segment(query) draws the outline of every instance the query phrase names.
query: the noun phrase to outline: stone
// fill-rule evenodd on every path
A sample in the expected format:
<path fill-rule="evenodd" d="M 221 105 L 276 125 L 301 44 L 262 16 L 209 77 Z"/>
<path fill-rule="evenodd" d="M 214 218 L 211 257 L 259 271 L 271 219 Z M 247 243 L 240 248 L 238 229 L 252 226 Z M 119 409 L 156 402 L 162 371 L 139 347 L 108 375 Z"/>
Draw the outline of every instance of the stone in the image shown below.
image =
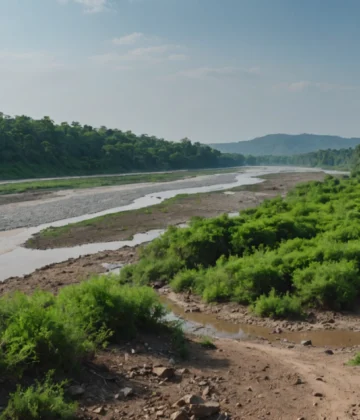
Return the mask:
<path fill-rule="evenodd" d="M 211 387 L 207 386 L 203 389 L 202 395 L 203 397 L 207 397 L 210 393 L 210 388 Z"/>
<path fill-rule="evenodd" d="M 185 411 L 182 410 L 174 412 L 170 417 L 170 420 L 188 420 L 189 418 Z"/>
<path fill-rule="evenodd" d="M 301 416 L 303 417 L 298 417 L 298 419 L 296 420 L 305 420 L 305 417 Z"/>
<path fill-rule="evenodd" d="M 129 387 L 125 387 L 120 390 L 120 394 L 124 396 L 125 398 L 132 395 L 133 393 L 133 389 Z"/>
<path fill-rule="evenodd" d="M 313 395 L 315 397 L 319 397 L 319 398 L 323 397 L 323 394 L 319 392 L 314 392 Z"/>
<path fill-rule="evenodd" d="M 220 410 L 220 404 L 217 402 L 213 401 L 209 401 L 201 404 L 191 404 L 190 407 L 190 413 L 196 417 L 197 418 L 203 418 L 211 416 L 219 412 Z"/>
<path fill-rule="evenodd" d="M 175 370 L 173 368 L 159 367 L 154 367 L 152 370 L 153 373 L 157 376 L 164 379 L 168 379 L 172 378 L 175 374 Z"/>
<path fill-rule="evenodd" d="M 303 384 L 303 380 L 302 382 L 301 378 L 297 378 L 295 382 L 294 381 L 294 385 L 299 385 Z"/>
<path fill-rule="evenodd" d="M 204 401 L 201 397 L 194 394 L 189 394 L 187 395 L 186 395 L 177 401 L 173 406 L 176 407 L 182 407 L 186 405 L 193 404 L 200 404 L 204 403 Z"/>
<path fill-rule="evenodd" d="M 334 353 L 332 350 L 328 349 L 323 352 L 328 355 L 333 355 Z"/>
<path fill-rule="evenodd" d="M 157 418 L 162 417 L 164 417 L 164 411 L 162 410 L 158 410 L 155 414 Z"/>
<path fill-rule="evenodd" d="M 179 369 L 178 372 L 180 375 L 187 374 L 191 373 L 190 372 L 189 369 L 185 368 L 181 368 L 183 369 Z"/>
<path fill-rule="evenodd" d="M 103 406 L 99 406 L 92 410 L 94 412 L 92 413 L 99 414 L 105 414 L 105 412 L 106 412 L 104 407 Z"/>
<path fill-rule="evenodd" d="M 73 397 L 78 397 L 84 394 L 85 393 L 85 389 L 82 387 L 78 385 L 73 385 L 68 388 L 68 393 Z"/>
<path fill-rule="evenodd" d="M 301 345 L 306 346 L 312 346 L 312 341 L 310 340 L 303 340 L 302 342 L 301 340 Z"/>

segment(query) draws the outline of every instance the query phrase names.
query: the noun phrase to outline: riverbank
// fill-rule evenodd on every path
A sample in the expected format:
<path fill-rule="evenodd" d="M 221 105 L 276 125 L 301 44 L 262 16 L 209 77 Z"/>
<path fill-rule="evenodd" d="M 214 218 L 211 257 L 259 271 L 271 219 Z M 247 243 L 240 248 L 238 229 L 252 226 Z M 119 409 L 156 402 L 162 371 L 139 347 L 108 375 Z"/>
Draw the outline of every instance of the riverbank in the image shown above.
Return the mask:
<path fill-rule="evenodd" d="M 283 174 L 273 174 L 263 176 L 264 181 L 259 184 L 236 187 L 230 190 L 188 195 L 182 195 L 166 200 L 160 204 L 154 205 L 146 208 L 111 214 L 60 227 L 49 228 L 37 234 L 26 242 L 27 247 L 37 249 L 44 249 L 75 246 L 87 243 L 104 242 L 127 240 L 137 233 L 148 231 L 154 229 L 164 229 L 171 225 L 186 223 L 193 216 L 206 217 L 214 217 L 224 213 L 234 213 L 250 207 L 255 207 L 265 200 L 279 195 L 283 196 L 298 183 L 313 180 L 322 180 L 325 176 L 323 172 L 304 173 L 288 173 L 285 178 Z"/>
<path fill-rule="evenodd" d="M 273 341 L 250 338 L 240 341 L 225 339 L 212 339 L 216 349 L 206 349 L 201 345 L 202 339 L 190 335 L 187 339 L 188 358 L 184 360 L 177 358 L 167 338 L 151 334 L 140 334 L 134 340 L 111 346 L 97 353 L 92 361 L 84 366 L 81 376 L 70 384 L 79 392 L 77 396 L 79 404 L 78 418 L 85 419 L 140 419 L 155 420 L 161 418 L 167 419 L 179 409 L 175 404 L 180 398 L 190 394 L 200 396 L 206 401 L 217 401 L 223 419 L 248 419 L 263 418 L 287 420 L 292 419 L 337 419 L 357 418 L 360 413 L 358 402 L 360 395 L 360 379 L 357 373 L 358 368 L 345 365 L 359 350 L 358 346 L 333 348 L 333 354 L 327 354 L 322 347 L 307 347 L 294 343 L 280 335 L 273 335 Z M 29 294 L 39 288 L 56 293 L 60 288 L 77 283 L 93 274 L 106 271 L 106 264 L 118 265 L 135 261 L 137 249 L 128 248 L 118 251 L 101 253 L 95 256 L 87 256 L 41 269 L 24 278 L 10 279 L 1 285 L 0 294 L 21 289 Z M 174 370 L 174 376 L 161 378 L 152 373 L 152 368 L 160 365 Z M 216 420 L 220 417 L 218 413 L 209 419 Z M 202 315 L 197 312 L 193 306 L 194 314 Z"/>

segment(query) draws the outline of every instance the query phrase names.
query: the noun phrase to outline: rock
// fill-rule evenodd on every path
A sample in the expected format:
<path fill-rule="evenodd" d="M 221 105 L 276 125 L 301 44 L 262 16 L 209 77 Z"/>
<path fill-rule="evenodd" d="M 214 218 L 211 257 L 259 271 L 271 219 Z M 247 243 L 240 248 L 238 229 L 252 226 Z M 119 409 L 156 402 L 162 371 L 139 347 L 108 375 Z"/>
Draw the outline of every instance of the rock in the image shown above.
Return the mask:
<path fill-rule="evenodd" d="M 220 410 L 220 404 L 217 402 L 213 401 L 209 401 L 201 404 L 191 404 L 190 407 L 190 412 L 193 416 L 194 414 L 196 418 L 201 418 L 208 417 L 219 412 Z"/>
<path fill-rule="evenodd" d="M 168 379 L 173 377 L 175 375 L 175 371 L 173 368 L 159 367 L 154 367 L 152 370 L 153 374 L 154 374 L 159 377 L 164 379 L 164 378 Z"/>
<path fill-rule="evenodd" d="M 68 393 L 73 397 L 78 397 L 84 394 L 85 390 L 84 388 L 78 385 L 73 385 L 68 388 Z"/>
<path fill-rule="evenodd" d="M 170 420 L 188 420 L 189 418 L 185 411 L 180 410 L 182 411 L 177 411 L 175 412 L 171 415 Z"/>
<path fill-rule="evenodd" d="M 185 368 L 181 368 L 183 369 L 179 369 L 178 372 L 180 375 L 187 374 L 191 373 L 190 372 L 189 369 Z"/>
<path fill-rule="evenodd" d="M 201 397 L 194 394 L 189 394 L 187 395 L 186 395 L 177 401 L 173 406 L 176 407 L 182 407 L 186 405 L 193 404 L 200 404 L 204 403 L 204 401 Z"/>
<path fill-rule="evenodd" d="M 172 358 L 169 359 L 169 364 L 173 366 L 176 364 L 175 360 Z"/>
<path fill-rule="evenodd" d="M 298 419 L 296 420 L 305 420 L 305 417 L 298 417 Z"/>
<path fill-rule="evenodd" d="M 132 395 L 133 393 L 133 389 L 129 387 L 125 387 L 120 390 L 120 395 L 123 395 L 125 398 Z"/>
<path fill-rule="evenodd" d="M 303 380 L 302 382 L 301 378 L 297 378 L 295 382 L 294 381 L 294 385 L 299 385 L 303 384 Z"/>
<path fill-rule="evenodd" d="M 310 340 L 303 340 L 302 342 L 301 340 L 301 345 L 306 346 L 312 346 L 312 341 Z"/>
<path fill-rule="evenodd" d="M 94 412 L 92 413 L 99 414 L 105 414 L 105 412 L 106 412 L 104 407 L 103 406 L 99 406 L 92 410 Z"/>
<path fill-rule="evenodd" d="M 203 391 L 202 394 L 203 397 L 207 397 L 210 393 L 210 387 L 208 386 L 206 386 Z"/>
<path fill-rule="evenodd" d="M 315 397 L 319 397 L 319 398 L 323 397 L 323 394 L 319 392 L 314 392 L 313 395 Z"/>
<path fill-rule="evenodd" d="M 160 410 L 158 410 L 155 414 L 157 418 L 162 417 L 164 417 L 164 411 Z"/>
<path fill-rule="evenodd" d="M 333 355 L 334 353 L 332 350 L 328 349 L 323 352 L 328 355 Z"/>

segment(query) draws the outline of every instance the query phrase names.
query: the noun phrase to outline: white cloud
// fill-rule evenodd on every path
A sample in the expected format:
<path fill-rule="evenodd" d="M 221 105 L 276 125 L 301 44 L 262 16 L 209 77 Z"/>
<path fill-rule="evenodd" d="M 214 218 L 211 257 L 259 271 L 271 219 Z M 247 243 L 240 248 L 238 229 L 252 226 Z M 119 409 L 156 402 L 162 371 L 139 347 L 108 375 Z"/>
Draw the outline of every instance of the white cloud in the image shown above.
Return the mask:
<path fill-rule="evenodd" d="M 189 59 L 189 56 L 185 54 L 171 54 L 168 56 L 168 60 L 173 61 L 185 61 Z"/>
<path fill-rule="evenodd" d="M 133 49 L 123 54 L 113 52 L 102 54 L 96 55 L 89 58 L 101 64 L 111 64 L 117 67 L 122 65 L 122 63 L 127 62 L 145 62 L 154 63 L 169 60 L 174 60 L 175 55 L 178 55 L 173 52 L 182 47 L 175 45 L 163 45 L 144 47 Z M 184 57 L 180 58 L 184 60 Z"/>
<path fill-rule="evenodd" d="M 202 79 L 200 78 L 218 77 L 216 78 L 223 77 L 253 76 L 259 75 L 261 70 L 257 67 L 246 69 L 235 67 L 201 67 L 197 68 L 183 71 L 177 73 L 176 75 L 191 78 L 195 78 Z"/>
<path fill-rule="evenodd" d="M 302 81 L 293 82 L 287 83 L 282 83 L 275 87 L 286 90 L 293 93 L 299 93 L 308 90 L 316 90 L 324 92 L 337 91 L 351 91 L 360 89 L 356 86 L 337 84 L 322 82 L 313 82 L 304 80 Z"/>
<path fill-rule="evenodd" d="M 56 57 L 50 54 L 42 52 L 35 51 L 19 52 L 15 52 L 4 50 L 0 50 L 0 68 L 4 70 L 22 71 L 35 70 L 41 71 L 44 70 L 50 70 L 56 68 L 62 67 L 62 64 L 58 61 Z"/>
<path fill-rule="evenodd" d="M 139 32 L 134 32 L 134 33 L 117 38 L 114 38 L 112 41 L 113 44 L 118 45 L 130 45 L 134 44 L 138 41 L 142 39 L 144 39 L 144 34 Z"/>
<path fill-rule="evenodd" d="M 58 0 L 59 3 L 66 4 L 72 1 L 73 2 L 79 4 L 83 6 L 86 13 L 96 13 L 101 12 L 105 10 L 109 4 L 109 0 Z"/>

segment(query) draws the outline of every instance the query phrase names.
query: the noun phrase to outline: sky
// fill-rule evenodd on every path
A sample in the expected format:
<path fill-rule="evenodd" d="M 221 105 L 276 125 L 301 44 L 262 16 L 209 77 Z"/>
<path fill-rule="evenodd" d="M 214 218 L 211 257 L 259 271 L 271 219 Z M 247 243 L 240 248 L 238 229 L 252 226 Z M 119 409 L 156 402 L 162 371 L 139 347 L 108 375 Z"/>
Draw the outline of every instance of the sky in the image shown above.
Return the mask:
<path fill-rule="evenodd" d="M 10 115 L 28 115 L 34 118 L 49 116 L 56 122 L 75 121 L 96 127 L 104 126 L 176 140 L 186 137 L 203 143 L 240 141 L 272 133 L 313 133 L 360 137 L 360 1 L 356 0 L 17 0 L 0 0 L 0 111 Z"/>

